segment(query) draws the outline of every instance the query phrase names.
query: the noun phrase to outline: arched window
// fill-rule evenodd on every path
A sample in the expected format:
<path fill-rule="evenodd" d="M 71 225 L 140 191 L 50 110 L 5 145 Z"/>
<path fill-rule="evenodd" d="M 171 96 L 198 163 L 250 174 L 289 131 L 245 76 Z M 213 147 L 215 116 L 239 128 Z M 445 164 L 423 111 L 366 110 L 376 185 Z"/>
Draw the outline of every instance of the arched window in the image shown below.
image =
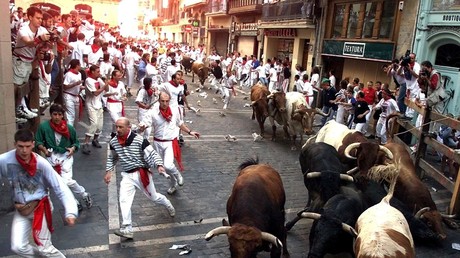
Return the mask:
<path fill-rule="evenodd" d="M 460 45 L 454 44 L 446 44 L 439 47 L 438 48 L 436 52 L 436 56 L 435 63 L 437 65 L 445 66 L 454 67 L 460 68 Z"/>

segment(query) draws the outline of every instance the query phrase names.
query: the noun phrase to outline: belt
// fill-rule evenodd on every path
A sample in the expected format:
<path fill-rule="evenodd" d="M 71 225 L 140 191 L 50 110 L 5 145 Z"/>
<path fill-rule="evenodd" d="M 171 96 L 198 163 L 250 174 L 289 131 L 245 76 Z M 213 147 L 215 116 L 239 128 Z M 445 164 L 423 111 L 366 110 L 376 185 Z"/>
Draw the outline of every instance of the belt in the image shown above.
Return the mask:
<path fill-rule="evenodd" d="M 126 173 L 133 173 L 138 171 L 143 167 L 139 167 L 137 168 L 136 168 L 126 171 Z M 148 169 L 147 167 L 146 169 Z"/>
<path fill-rule="evenodd" d="M 165 142 L 174 141 L 172 140 L 159 139 L 154 137 L 154 141 L 163 142 Z"/>
<path fill-rule="evenodd" d="M 62 92 L 72 96 L 77 97 L 79 97 L 79 95 L 71 93 L 64 91 Z"/>

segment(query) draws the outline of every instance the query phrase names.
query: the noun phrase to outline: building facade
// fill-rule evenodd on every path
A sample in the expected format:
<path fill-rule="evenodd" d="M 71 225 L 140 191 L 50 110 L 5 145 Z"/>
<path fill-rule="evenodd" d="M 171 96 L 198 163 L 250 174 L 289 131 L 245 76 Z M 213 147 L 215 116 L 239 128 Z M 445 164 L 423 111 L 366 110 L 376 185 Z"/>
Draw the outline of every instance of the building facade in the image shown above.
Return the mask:
<path fill-rule="evenodd" d="M 323 39 L 319 48 L 321 59 L 318 63 L 322 68 L 322 72 L 325 77 L 330 70 L 334 70 L 336 78 L 341 79 L 347 78 L 352 79 L 358 77 L 362 82 L 371 81 L 380 81 L 388 84 L 392 81 L 383 71 L 383 65 L 391 63 L 392 59 L 402 57 L 408 49 L 411 53 L 418 6 L 418 1 L 380 0 L 368 0 L 364 1 L 352 0 L 333 0 L 331 1 L 323 1 L 323 17 L 321 27 L 325 26 Z"/>
<path fill-rule="evenodd" d="M 264 63 L 269 58 L 277 57 L 283 60 L 287 57 L 291 64 L 291 71 L 296 71 L 294 67 L 298 64 L 307 69 L 307 74 L 310 74 L 311 68 L 314 64 L 314 53 L 317 35 L 316 28 L 317 18 L 319 18 L 315 12 L 319 6 L 319 1 L 308 0 L 304 1 L 290 0 L 292 1 L 279 1 L 272 3 L 265 3 L 263 6 L 261 20 L 259 24 L 260 34 L 260 38 L 264 41 L 259 54 L 263 56 Z M 291 82 L 296 73 L 292 72 Z"/>
<path fill-rule="evenodd" d="M 417 60 L 421 61 L 425 60 L 429 60 L 441 74 L 443 76 L 446 90 L 450 95 L 444 113 L 450 113 L 456 116 L 460 115 L 460 91 L 455 88 L 460 82 L 460 1 L 431 0 L 429 1 L 421 1 L 418 17 L 418 21 L 415 33 L 414 51 L 417 55 Z"/>
<path fill-rule="evenodd" d="M 215 50 L 220 56 L 224 56 L 231 51 L 229 43 L 231 39 L 230 38 L 230 32 L 232 24 L 232 16 L 228 14 L 228 6 L 226 0 L 217 0 L 213 1 L 209 1 L 208 6 L 208 12 L 206 13 L 207 25 L 206 27 L 207 31 L 207 40 L 206 45 L 207 53 L 211 53 L 212 50 Z"/>

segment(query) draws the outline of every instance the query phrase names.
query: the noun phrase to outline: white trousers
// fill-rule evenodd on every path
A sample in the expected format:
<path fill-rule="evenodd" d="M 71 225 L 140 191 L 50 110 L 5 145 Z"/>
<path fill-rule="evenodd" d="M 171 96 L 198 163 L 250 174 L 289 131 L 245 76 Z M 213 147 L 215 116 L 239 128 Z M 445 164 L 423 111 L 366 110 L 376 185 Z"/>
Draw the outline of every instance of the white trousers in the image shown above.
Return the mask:
<path fill-rule="evenodd" d="M 63 96 L 66 109 L 66 115 L 67 123 L 72 125 L 72 126 L 76 125 L 74 123 L 76 118 L 79 111 L 79 106 L 80 100 L 78 96 L 73 96 L 69 94 L 64 93 Z"/>
<path fill-rule="evenodd" d="M 143 122 L 146 117 L 146 116 L 148 113 L 148 109 L 138 108 L 138 121 L 139 123 Z M 143 133 L 143 137 L 148 140 L 150 136 L 152 129 L 151 125 L 148 125 L 150 126 L 146 128 Z"/>
<path fill-rule="evenodd" d="M 135 68 L 133 67 L 128 67 L 127 70 L 127 81 L 128 79 L 127 87 L 129 90 L 132 86 L 134 81 L 135 72 Z"/>
<path fill-rule="evenodd" d="M 177 183 L 177 178 L 176 178 L 179 174 L 180 173 L 178 169 L 176 167 L 174 163 L 175 158 L 171 141 L 162 142 L 156 141 L 154 141 L 154 145 L 157 152 L 162 158 L 164 163 L 164 167 L 166 171 L 170 176 L 170 187 L 175 187 Z"/>
<path fill-rule="evenodd" d="M 224 98 L 224 104 L 225 104 L 229 105 L 228 104 L 231 98 L 231 94 L 233 94 L 229 91 L 232 90 L 226 87 L 221 87 L 222 91 L 222 94 Z"/>
<path fill-rule="evenodd" d="M 30 242 L 32 231 L 32 221 L 34 214 L 33 212 L 28 216 L 23 216 L 16 211 L 15 212 L 12 223 L 11 236 L 11 247 L 12 251 L 19 255 L 23 257 L 37 257 L 41 256 L 46 257 L 65 257 L 60 251 L 53 246 L 51 239 L 51 233 L 48 228 L 46 220 L 46 216 L 43 217 L 42 226 L 38 239 L 42 245 L 38 246 L 34 243 Z"/>
<path fill-rule="evenodd" d="M 87 106 L 88 117 L 89 119 L 90 125 L 85 135 L 90 137 L 94 137 L 96 135 L 100 135 L 103 127 L 103 108 L 95 109 L 93 107 Z"/>
<path fill-rule="evenodd" d="M 277 90 L 277 82 L 275 81 L 270 81 L 269 84 L 269 88 L 268 88 L 270 92 L 271 93 Z"/>
<path fill-rule="evenodd" d="M 86 191 L 84 187 L 80 185 L 77 181 L 73 179 L 73 154 L 72 156 L 68 156 L 68 152 L 64 153 L 59 153 L 53 152 L 50 157 L 47 157 L 47 159 L 52 166 L 61 165 L 61 176 L 63 180 L 73 193 L 83 198 L 83 196 L 85 192 Z"/>
<path fill-rule="evenodd" d="M 341 124 L 345 124 L 344 116 L 345 114 L 345 109 L 343 105 L 338 105 L 338 108 L 336 116 L 336 122 Z"/>
<path fill-rule="evenodd" d="M 122 225 L 132 225 L 132 214 L 131 209 L 136 190 L 136 188 L 140 189 L 152 202 L 162 205 L 166 207 L 171 206 L 171 202 L 163 195 L 157 192 L 153 180 L 152 175 L 153 174 L 149 173 L 149 184 L 147 187 L 149 193 L 145 190 L 140 178 L 140 174 L 139 171 L 131 173 L 121 172 L 122 178 L 120 184 L 120 192 L 119 190 L 120 198 L 119 202 L 122 216 Z"/>

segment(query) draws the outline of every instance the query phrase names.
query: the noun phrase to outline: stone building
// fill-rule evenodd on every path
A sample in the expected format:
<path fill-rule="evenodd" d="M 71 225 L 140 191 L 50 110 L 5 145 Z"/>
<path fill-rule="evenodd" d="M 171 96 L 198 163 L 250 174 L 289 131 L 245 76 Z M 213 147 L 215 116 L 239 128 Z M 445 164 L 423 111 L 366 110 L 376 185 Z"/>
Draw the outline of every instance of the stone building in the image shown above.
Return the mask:
<path fill-rule="evenodd" d="M 450 113 L 456 116 L 460 115 L 460 102 L 458 101 L 460 93 L 456 88 L 460 81 L 460 1 L 448 0 L 432 0 L 428 1 L 422 1 L 419 8 L 418 21 L 415 32 L 414 51 L 417 55 L 417 60 L 420 62 L 424 60 L 429 60 L 441 74 L 443 76 L 446 90 L 452 96 L 448 99 L 444 113 Z"/>

